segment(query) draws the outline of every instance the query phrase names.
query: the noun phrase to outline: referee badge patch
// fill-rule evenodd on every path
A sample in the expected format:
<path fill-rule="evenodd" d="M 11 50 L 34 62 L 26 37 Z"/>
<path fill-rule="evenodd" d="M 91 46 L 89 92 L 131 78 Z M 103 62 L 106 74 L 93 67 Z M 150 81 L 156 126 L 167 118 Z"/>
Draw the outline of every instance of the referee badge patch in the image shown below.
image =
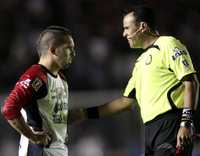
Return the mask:
<path fill-rule="evenodd" d="M 42 81 L 38 78 L 37 78 L 31 83 L 33 84 L 31 84 L 33 88 L 36 92 L 40 89 L 42 85 Z"/>
<path fill-rule="evenodd" d="M 150 55 L 146 58 L 145 63 L 147 65 L 151 64 L 152 60 L 152 55 Z"/>
<path fill-rule="evenodd" d="M 174 53 L 173 54 L 172 58 L 174 61 L 179 57 L 182 55 L 187 55 L 186 51 L 182 49 L 175 47 L 173 50 Z"/>
<path fill-rule="evenodd" d="M 187 60 L 183 60 L 182 62 L 185 67 L 188 68 L 189 66 L 189 64 Z"/>

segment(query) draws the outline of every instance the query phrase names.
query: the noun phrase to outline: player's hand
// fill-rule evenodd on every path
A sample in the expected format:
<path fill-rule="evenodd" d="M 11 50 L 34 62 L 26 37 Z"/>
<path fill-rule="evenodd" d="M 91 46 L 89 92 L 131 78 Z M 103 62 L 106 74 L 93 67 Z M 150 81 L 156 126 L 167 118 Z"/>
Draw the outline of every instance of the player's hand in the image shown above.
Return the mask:
<path fill-rule="evenodd" d="M 190 127 L 180 127 L 177 135 L 177 143 L 176 147 L 179 148 L 184 149 L 184 147 L 187 147 L 192 145 L 192 141 L 193 129 Z"/>
<path fill-rule="evenodd" d="M 47 146 L 51 143 L 52 139 L 50 135 L 45 131 L 33 131 L 33 135 L 30 139 L 30 141 L 34 144 L 40 144 L 46 146 Z"/>

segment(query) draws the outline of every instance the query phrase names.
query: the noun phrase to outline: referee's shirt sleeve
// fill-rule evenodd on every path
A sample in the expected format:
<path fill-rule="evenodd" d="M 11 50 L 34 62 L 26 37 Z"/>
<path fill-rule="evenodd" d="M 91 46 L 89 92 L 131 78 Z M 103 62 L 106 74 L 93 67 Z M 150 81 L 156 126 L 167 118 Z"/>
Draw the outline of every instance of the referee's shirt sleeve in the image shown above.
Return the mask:
<path fill-rule="evenodd" d="M 185 76 L 196 72 L 194 69 L 190 55 L 188 51 L 184 45 L 178 40 L 172 37 L 171 37 L 167 43 L 165 43 L 166 50 L 165 48 L 164 53 L 164 57 L 163 61 L 165 62 L 169 69 L 173 71 L 175 74 L 178 80 L 180 80 Z"/>

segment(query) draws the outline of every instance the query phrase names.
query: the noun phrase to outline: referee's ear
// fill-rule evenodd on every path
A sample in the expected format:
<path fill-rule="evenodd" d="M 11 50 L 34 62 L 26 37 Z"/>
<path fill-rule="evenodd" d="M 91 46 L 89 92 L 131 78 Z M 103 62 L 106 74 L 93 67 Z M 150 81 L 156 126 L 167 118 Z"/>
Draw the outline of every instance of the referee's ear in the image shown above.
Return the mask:
<path fill-rule="evenodd" d="M 140 28 L 142 33 L 146 32 L 150 32 L 150 29 L 147 23 L 145 22 L 140 22 Z"/>

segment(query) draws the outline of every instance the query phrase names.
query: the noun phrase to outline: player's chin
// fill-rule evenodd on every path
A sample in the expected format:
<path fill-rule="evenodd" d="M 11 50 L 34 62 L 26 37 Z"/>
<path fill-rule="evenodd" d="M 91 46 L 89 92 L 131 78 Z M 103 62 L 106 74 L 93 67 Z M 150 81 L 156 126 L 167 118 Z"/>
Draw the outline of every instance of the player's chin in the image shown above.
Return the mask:
<path fill-rule="evenodd" d="M 72 60 L 67 62 L 66 62 L 62 64 L 62 69 L 66 69 L 70 67 L 69 66 L 72 64 Z"/>
<path fill-rule="evenodd" d="M 69 68 L 70 64 L 66 64 L 62 66 L 62 68 L 63 70 Z"/>

